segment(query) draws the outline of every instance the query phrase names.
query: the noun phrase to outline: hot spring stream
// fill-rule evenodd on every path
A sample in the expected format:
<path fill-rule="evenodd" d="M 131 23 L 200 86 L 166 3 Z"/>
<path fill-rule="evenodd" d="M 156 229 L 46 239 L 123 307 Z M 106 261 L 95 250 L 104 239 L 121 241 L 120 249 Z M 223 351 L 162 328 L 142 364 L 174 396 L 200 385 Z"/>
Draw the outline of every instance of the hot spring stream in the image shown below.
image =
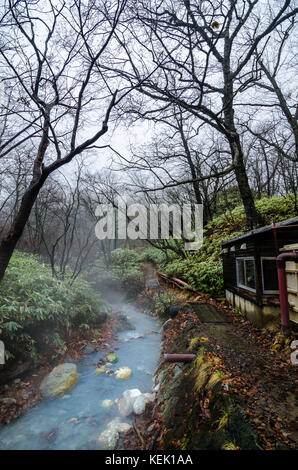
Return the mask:
<path fill-rule="evenodd" d="M 66 394 L 60 398 L 49 400 L 45 399 L 9 425 L 0 428 L 0 449 L 27 450 L 42 450 L 59 449 L 72 450 L 97 449 L 101 448 L 97 440 L 101 432 L 104 431 L 108 422 L 120 415 L 115 407 L 104 408 L 100 405 L 104 399 L 116 400 L 127 389 L 137 388 L 142 392 L 151 392 L 153 374 L 156 368 L 159 353 L 160 335 L 155 333 L 151 333 L 147 330 L 159 331 L 159 328 L 155 319 L 139 310 L 133 302 L 128 302 L 124 296 L 119 296 L 116 301 L 110 302 L 114 311 L 120 311 L 127 316 L 136 329 L 118 333 L 118 340 L 111 346 L 120 348 L 116 351 L 119 361 L 110 368 L 114 370 L 121 366 L 129 366 L 133 372 L 129 378 L 121 380 L 112 375 L 101 374 L 95 375 L 96 363 L 107 351 L 100 351 L 84 356 L 77 362 L 79 377 L 77 384 Z M 131 417 L 123 418 L 120 421 L 131 422 Z"/>

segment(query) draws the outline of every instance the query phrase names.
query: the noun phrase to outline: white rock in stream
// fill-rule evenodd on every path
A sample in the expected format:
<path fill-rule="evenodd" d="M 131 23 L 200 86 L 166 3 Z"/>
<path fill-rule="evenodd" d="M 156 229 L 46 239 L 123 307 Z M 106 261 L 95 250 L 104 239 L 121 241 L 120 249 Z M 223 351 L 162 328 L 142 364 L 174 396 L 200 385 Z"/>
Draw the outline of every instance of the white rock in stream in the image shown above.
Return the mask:
<path fill-rule="evenodd" d="M 119 397 L 116 401 L 116 405 L 119 411 L 122 416 L 127 416 L 131 414 L 133 410 L 134 401 L 137 397 L 141 395 L 141 394 L 140 390 L 136 389 L 131 389 L 129 390 L 124 391 L 120 398 Z"/>
<path fill-rule="evenodd" d="M 107 424 L 107 429 L 114 430 L 120 433 L 125 433 L 129 431 L 132 427 L 132 425 L 128 423 L 122 422 L 121 423 L 121 419 L 118 417 L 116 418 Z"/>
<path fill-rule="evenodd" d="M 109 399 L 104 399 L 106 400 L 103 400 L 101 405 L 103 406 L 101 407 L 108 408 L 114 405 L 113 401 Z"/>
<path fill-rule="evenodd" d="M 126 433 L 132 429 L 132 425 L 128 423 L 122 422 L 124 423 L 119 423 L 117 427 L 117 431 L 120 433 Z"/>
<path fill-rule="evenodd" d="M 121 417 L 117 417 L 111 421 L 107 424 L 107 428 L 101 433 L 98 439 L 98 443 L 107 450 L 113 450 L 116 448 L 119 437 L 119 433 L 125 433 L 129 431 L 132 427 L 132 425 L 128 423 L 121 422 Z"/>
<path fill-rule="evenodd" d="M 137 389 L 131 389 L 124 391 L 121 397 L 116 400 L 116 406 L 118 410 L 122 416 L 129 416 L 132 412 L 138 415 L 142 414 L 145 410 L 147 403 L 155 401 L 155 393 L 142 393 Z"/>
<path fill-rule="evenodd" d="M 115 373 L 116 378 L 121 379 L 125 379 L 130 377 L 132 373 L 132 370 L 127 366 L 123 366 L 116 370 Z"/>
<path fill-rule="evenodd" d="M 117 430 L 112 428 L 113 429 L 107 429 L 101 433 L 98 439 L 98 443 L 107 450 L 111 450 L 115 449 L 119 438 L 119 434 Z"/>
<path fill-rule="evenodd" d="M 115 418 L 107 424 L 107 429 L 116 429 L 117 425 L 121 422 L 121 418 L 119 417 L 117 417 Z"/>
<path fill-rule="evenodd" d="M 149 401 L 143 394 L 137 397 L 136 398 L 133 403 L 133 412 L 138 415 L 142 414 L 145 410 L 147 402 Z"/>
<path fill-rule="evenodd" d="M 145 411 L 147 403 L 152 402 L 155 400 L 155 394 L 145 393 L 137 397 L 136 398 L 133 403 L 133 412 L 138 415 L 142 414 Z"/>
<path fill-rule="evenodd" d="M 156 397 L 155 394 L 156 393 L 144 393 L 144 395 L 148 400 L 150 402 L 154 402 Z"/>

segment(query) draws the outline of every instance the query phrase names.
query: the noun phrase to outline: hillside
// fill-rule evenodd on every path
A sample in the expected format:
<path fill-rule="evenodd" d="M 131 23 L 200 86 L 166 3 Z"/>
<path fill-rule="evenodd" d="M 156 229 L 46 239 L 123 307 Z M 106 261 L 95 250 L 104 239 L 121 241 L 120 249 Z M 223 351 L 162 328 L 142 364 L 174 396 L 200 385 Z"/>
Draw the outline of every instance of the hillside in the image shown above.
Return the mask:
<path fill-rule="evenodd" d="M 220 243 L 231 238 L 238 236 L 246 231 L 246 221 L 243 206 L 241 205 L 230 211 L 225 212 L 224 214 L 216 218 L 205 227 L 203 245 L 201 249 L 193 253 L 188 253 L 186 259 L 176 258 L 170 263 L 166 265 L 162 262 L 160 266 L 169 277 L 177 277 L 187 282 L 196 289 L 212 295 L 223 295 L 223 289 L 222 265 L 221 256 L 221 250 Z M 297 208 L 295 208 L 295 199 L 293 195 L 284 197 L 275 197 L 269 198 L 265 197 L 256 201 L 256 205 L 267 225 L 297 216 Z"/>

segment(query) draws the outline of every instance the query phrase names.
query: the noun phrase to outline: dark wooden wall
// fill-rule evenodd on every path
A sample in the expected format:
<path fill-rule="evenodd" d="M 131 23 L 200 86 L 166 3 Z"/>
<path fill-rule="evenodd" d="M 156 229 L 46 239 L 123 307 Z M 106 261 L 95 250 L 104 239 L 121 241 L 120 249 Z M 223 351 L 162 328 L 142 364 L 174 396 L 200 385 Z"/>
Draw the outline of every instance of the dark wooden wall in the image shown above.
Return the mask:
<path fill-rule="evenodd" d="M 276 251 L 273 230 L 269 230 L 246 238 L 224 246 L 224 248 L 229 248 L 229 253 L 222 253 L 223 263 L 224 287 L 229 290 L 238 294 L 250 300 L 259 305 L 262 305 L 264 300 L 264 296 L 262 288 L 261 257 L 276 257 Z M 256 273 L 256 292 L 253 292 L 237 287 L 236 264 L 236 257 L 255 257 Z M 282 248 L 285 245 L 298 243 L 298 227 L 287 226 L 287 228 L 277 229 L 277 235 L 278 249 Z M 246 244 L 246 249 L 240 249 L 242 244 Z M 231 251 L 231 246 L 235 246 L 235 251 Z M 270 294 L 270 297 L 274 297 L 274 294 Z"/>

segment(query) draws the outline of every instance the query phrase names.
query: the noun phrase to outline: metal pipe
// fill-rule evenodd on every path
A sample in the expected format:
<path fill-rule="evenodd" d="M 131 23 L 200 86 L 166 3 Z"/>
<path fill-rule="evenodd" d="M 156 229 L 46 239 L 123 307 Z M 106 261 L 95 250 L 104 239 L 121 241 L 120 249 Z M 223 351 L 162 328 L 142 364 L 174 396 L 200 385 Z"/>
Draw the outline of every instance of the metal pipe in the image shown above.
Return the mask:
<path fill-rule="evenodd" d="M 298 262 L 298 252 L 292 252 L 288 253 L 283 253 L 278 256 L 276 260 L 277 266 L 278 277 L 279 293 L 280 300 L 281 318 L 281 326 L 283 334 L 289 334 L 291 329 L 290 326 L 289 310 L 288 306 L 288 302 L 287 281 L 286 276 L 285 265 L 286 261 L 294 261 Z"/>
<path fill-rule="evenodd" d="M 164 362 L 191 362 L 196 356 L 195 354 L 164 354 Z"/>
<path fill-rule="evenodd" d="M 277 228 L 275 222 L 273 225 L 274 244 L 275 246 L 275 252 L 277 258 L 279 251 L 278 247 L 277 232 Z"/>

